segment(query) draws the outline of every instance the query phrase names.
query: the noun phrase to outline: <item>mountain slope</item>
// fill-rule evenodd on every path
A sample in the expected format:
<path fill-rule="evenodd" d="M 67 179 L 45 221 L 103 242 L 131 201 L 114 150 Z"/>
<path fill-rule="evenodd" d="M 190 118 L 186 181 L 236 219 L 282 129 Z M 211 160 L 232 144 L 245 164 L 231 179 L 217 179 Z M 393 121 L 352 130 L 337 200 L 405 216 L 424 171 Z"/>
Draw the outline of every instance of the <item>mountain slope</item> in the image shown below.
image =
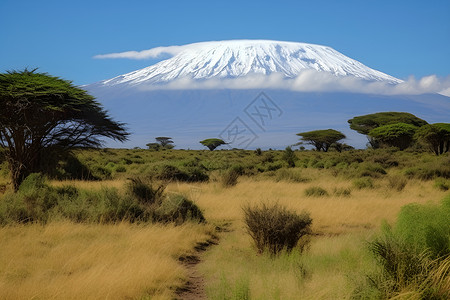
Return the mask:
<path fill-rule="evenodd" d="M 124 84 L 130 86 L 145 84 L 155 85 L 168 83 L 174 80 L 187 77 L 192 79 L 201 80 L 215 78 L 234 78 L 241 77 L 251 74 L 262 74 L 267 75 L 280 72 L 285 78 L 293 78 L 301 74 L 305 70 L 313 70 L 330 73 L 336 76 L 354 76 L 361 79 L 373 81 L 381 81 L 391 83 L 400 83 L 401 80 L 370 68 L 357 61 L 350 58 L 329 47 L 303 43 L 262 40 L 231 40 L 229 41 L 221 41 L 197 43 L 181 46 L 180 52 L 173 57 L 146 68 L 99 82 L 98 85 L 115 86 Z"/>

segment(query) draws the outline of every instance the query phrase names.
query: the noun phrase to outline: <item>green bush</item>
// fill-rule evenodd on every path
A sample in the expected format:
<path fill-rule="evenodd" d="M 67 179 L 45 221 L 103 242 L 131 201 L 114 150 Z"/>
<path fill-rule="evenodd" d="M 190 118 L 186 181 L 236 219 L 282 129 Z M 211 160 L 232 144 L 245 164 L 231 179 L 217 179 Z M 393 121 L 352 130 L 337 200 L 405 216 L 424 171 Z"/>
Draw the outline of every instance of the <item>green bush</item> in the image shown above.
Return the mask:
<path fill-rule="evenodd" d="M 190 219 L 204 221 L 204 218 L 197 206 L 186 198 L 175 196 L 167 197 L 164 193 L 164 185 L 154 187 L 151 183 L 146 183 L 139 179 L 134 179 L 128 184 L 126 193 L 120 193 L 116 188 L 103 188 L 99 190 L 85 190 L 67 185 L 55 188 L 46 184 L 44 177 L 39 174 L 32 174 L 24 180 L 17 193 L 8 192 L 2 196 L 0 203 L 0 225 L 34 222 L 44 224 L 51 220 L 66 220 L 83 223 L 113 223 L 125 221 L 132 222 L 174 222 L 178 224 Z"/>
<path fill-rule="evenodd" d="M 391 227 L 385 224 L 380 234 L 367 244 L 380 268 L 376 273 L 367 275 L 367 282 L 357 289 L 355 298 L 368 299 L 366 298 L 387 299 L 395 298 L 402 299 L 450 299 L 449 281 L 450 269 L 450 227 L 448 223 L 450 216 L 450 197 L 446 197 L 440 205 L 429 204 L 425 205 L 410 204 L 402 208 L 395 225 Z"/>
<path fill-rule="evenodd" d="M 442 191 L 446 191 L 450 189 L 450 183 L 448 181 L 441 178 L 438 178 L 435 180 L 434 187 Z"/>
<path fill-rule="evenodd" d="M 248 232 L 253 240 L 259 253 L 267 251 L 274 256 L 283 250 L 290 251 L 296 246 L 300 238 L 310 233 L 310 227 L 312 220 L 308 213 L 304 212 L 299 215 L 293 212 L 289 211 L 284 207 L 277 204 L 271 205 L 262 204 L 259 206 L 243 206 L 244 218 Z"/>
<path fill-rule="evenodd" d="M 306 197 L 307 196 L 315 196 L 313 197 L 327 196 L 329 195 L 327 191 L 324 189 L 320 187 L 316 186 L 312 186 L 312 187 L 307 188 L 304 193 Z"/>
<path fill-rule="evenodd" d="M 205 219 L 200 209 L 193 202 L 182 195 L 172 195 L 167 197 L 155 211 L 155 217 L 157 221 L 164 222 L 174 222 L 177 224 L 185 223 L 183 222 L 190 220 L 200 222 L 205 222 Z"/>
<path fill-rule="evenodd" d="M 166 186 L 162 184 L 154 188 L 152 182 L 145 182 L 139 178 L 132 178 L 128 184 L 127 187 L 128 192 L 134 197 L 136 197 L 141 203 L 150 205 L 153 204 L 160 204 L 162 201 L 164 193 Z"/>
<path fill-rule="evenodd" d="M 353 184 L 357 189 L 371 188 L 375 187 L 374 186 L 372 179 L 367 177 L 363 177 L 363 178 L 354 179 Z"/>
<path fill-rule="evenodd" d="M 279 181 L 295 182 L 297 183 L 302 182 L 306 182 L 311 181 L 307 178 L 304 178 L 299 170 L 295 169 L 289 169 L 283 168 L 276 171 L 275 181 Z"/>

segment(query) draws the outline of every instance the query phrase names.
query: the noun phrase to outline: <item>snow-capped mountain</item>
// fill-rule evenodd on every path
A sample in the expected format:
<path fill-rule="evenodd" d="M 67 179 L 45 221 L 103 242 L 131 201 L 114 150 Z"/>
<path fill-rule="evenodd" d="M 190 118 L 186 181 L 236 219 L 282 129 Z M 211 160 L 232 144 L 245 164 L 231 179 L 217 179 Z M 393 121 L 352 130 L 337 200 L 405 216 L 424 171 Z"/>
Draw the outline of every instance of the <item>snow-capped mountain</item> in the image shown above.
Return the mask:
<path fill-rule="evenodd" d="M 401 80 L 370 68 L 357 61 L 350 58 L 329 47 L 304 43 L 262 40 L 232 40 L 226 41 L 202 42 L 179 46 L 179 52 L 175 55 L 154 65 L 98 83 L 100 85 L 114 86 L 124 84 L 132 86 L 143 84 L 150 84 L 155 85 L 168 83 L 176 79 L 185 78 L 200 80 L 215 78 L 236 78 L 254 74 L 260 74 L 269 75 L 277 72 L 286 78 L 294 78 L 306 70 L 314 70 L 331 74 L 337 76 L 351 76 L 370 81 L 380 81 L 390 83 L 400 83 Z"/>
<path fill-rule="evenodd" d="M 312 130 L 333 128 L 341 131 L 349 138 L 344 142 L 357 147 L 364 147 L 367 138 L 349 129 L 347 121 L 355 116 L 382 111 L 398 111 L 409 112 L 429 122 L 447 122 L 450 114 L 450 98 L 439 94 L 413 94 L 404 93 L 406 82 L 370 68 L 336 51 L 330 47 L 301 43 L 260 40 L 234 40 L 196 43 L 182 46 L 160 47 L 140 52 L 131 51 L 131 55 L 151 53 L 152 58 L 162 53 L 171 54 L 170 58 L 143 69 L 92 84 L 84 87 L 102 103 L 115 119 L 127 123 L 132 135 L 129 142 L 122 144 L 108 143 L 109 147 L 143 147 L 157 136 L 168 136 L 173 138 L 178 148 L 203 149 L 198 141 L 208 138 L 223 138 L 231 148 L 273 148 L 282 149 L 299 141 L 296 133 Z M 125 53 L 113 53 L 104 57 L 122 57 Z M 232 135 L 239 132 L 242 136 Z"/>

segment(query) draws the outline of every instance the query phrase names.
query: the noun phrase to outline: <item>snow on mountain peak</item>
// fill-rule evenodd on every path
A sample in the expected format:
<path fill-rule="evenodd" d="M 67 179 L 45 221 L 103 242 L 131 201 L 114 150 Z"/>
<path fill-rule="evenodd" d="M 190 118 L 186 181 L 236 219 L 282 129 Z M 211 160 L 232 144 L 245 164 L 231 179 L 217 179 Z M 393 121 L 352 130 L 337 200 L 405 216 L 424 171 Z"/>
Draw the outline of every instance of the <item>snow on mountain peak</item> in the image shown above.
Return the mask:
<path fill-rule="evenodd" d="M 261 74 L 268 75 L 277 73 L 286 78 L 294 78 L 300 75 L 304 70 L 314 70 L 320 72 L 325 72 L 339 77 L 350 76 L 370 81 L 378 81 L 390 83 L 401 83 L 401 80 L 370 68 L 357 61 L 350 58 L 329 47 L 304 43 L 264 40 L 231 40 L 227 41 L 216 41 L 195 43 L 182 46 L 170 47 L 174 56 L 151 66 L 101 82 L 104 85 L 111 86 L 124 84 L 128 85 L 153 84 L 157 85 L 168 83 L 177 79 L 186 78 L 197 80 L 216 78 L 236 78 L 254 74 Z"/>

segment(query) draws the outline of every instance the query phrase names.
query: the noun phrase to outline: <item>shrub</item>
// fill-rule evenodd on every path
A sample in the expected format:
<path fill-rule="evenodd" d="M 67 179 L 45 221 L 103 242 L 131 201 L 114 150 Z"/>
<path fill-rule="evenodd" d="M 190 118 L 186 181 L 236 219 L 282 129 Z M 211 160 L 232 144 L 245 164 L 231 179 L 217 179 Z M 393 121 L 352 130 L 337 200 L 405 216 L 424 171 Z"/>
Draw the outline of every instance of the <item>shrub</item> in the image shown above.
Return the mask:
<path fill-rule="evenodd" d="M 323 196 L 327 196 L 329 195 L 327 191 L 326 190 L 322 188 L 317 186 L 313 186 L 306 189 L 304 193 L 306 197 L 307 196 L 313 196 L 318 197 Z"/>
<path fill-rule="evenodd" d="M 298 159 L 291 147 L 286 147 L 285 151 L 283 152 L 282 159 L 283 160 L 287 163 L 288 167 L 295 167 L 295 163 Z"/>
<path fill-rule="evenodd" d="M 449 280 L 450 268 L 450 228 L 447 223 L 450 218 L 450 197 L 446 197 L 441 205 L 428 204 L 424 205 L 410 204 L 402 208 L 395 226 L 391 227 L 385 224 L 380 234 L 367 245 L 381 268 L 374 274 L 369 275 L 365 286 L 359 289 L 357 298 L 400 299 L 450 299 L 450 284 Z"/>
<path fill-rule="evenodd" d="M 407 184 L 407 180 L 402 176 L 398 175 L 394 176 L 392 176 L 388 177 L 388 184 L 389 188 L 394 189 L 398 191 L 402 191 L 406 185 Z"/>
<path fill-rule="evenodd" d="M 155 211 L 155 220 L 162 222 L 175 222 L 176 224 L 180 224 L 188 220 L 196 221 L 200 223 L 206 221 L 200 209 L 193 202 L 182 195 L 172 195 L 167 197 Z"/>
<path fill-rule="evenodd" d="M 142 179 L 136 178 L 131 179 L 127 186 L 127 190 L 132 196 L 137 198 L 141 203 L 150 205 L 153 204 L 160 204 L 162 201 L 164 191 L 166 186 L 162 184 L 154 188 L 152 182 L 144 183 Z"/>
<path fill-rule="evenodd" d="M 349 188 L 335 188 L 333 192 L 334 195 L 340 197 L 347 197 L 351 196 L 351 189 Z"/>
<path fill-rule="evenodd" d="M 277 170 L 275 179 L 277 180 L 275 181 L 282 181 L 295 182 L 297 183 L 302 182 L 306 182 L 311 181 L 307 178 L 303 178 L 299 170 L 291 169 L 282 168 L 282 169 Z"/>
<path fill-rule="evenodd" d="M 354 179 L 353 184 L 357 189 L 372 188 L 374 187 L 373 182 L 371 179 L 372 178 L 365 177 L 363 178 Z"/>
<path fill-rule="evenodd" d="M 301 237 L 310 233 L 310 227 L 312 220 L 308 213 L 304 212 L 299 215 L 293 212 L 289 211 L 284 207 L 278 204 L 272 205 L 262 204 L 259 206 L 243 206 L 244 218 L 248 233 L 252 238 L 259 253 L 267 251 L 274 256 L 284 249 L 290 252 L 297 244 Z"/>
<path fill-rule="evenodd" d="M 232 168 L 223 172 L 221 178 L 221 182 L 223 187 L 230 187 L 234 186 L 238 183 L 239 173 L 236 169 Z"/>
<path fill-rule="evenodd" d="M 434 187 L 442 191 L 446 191 L 450 189 L 450 183 L 447 181 L 441 178 L 438 178 L 435 180 Z"/>

